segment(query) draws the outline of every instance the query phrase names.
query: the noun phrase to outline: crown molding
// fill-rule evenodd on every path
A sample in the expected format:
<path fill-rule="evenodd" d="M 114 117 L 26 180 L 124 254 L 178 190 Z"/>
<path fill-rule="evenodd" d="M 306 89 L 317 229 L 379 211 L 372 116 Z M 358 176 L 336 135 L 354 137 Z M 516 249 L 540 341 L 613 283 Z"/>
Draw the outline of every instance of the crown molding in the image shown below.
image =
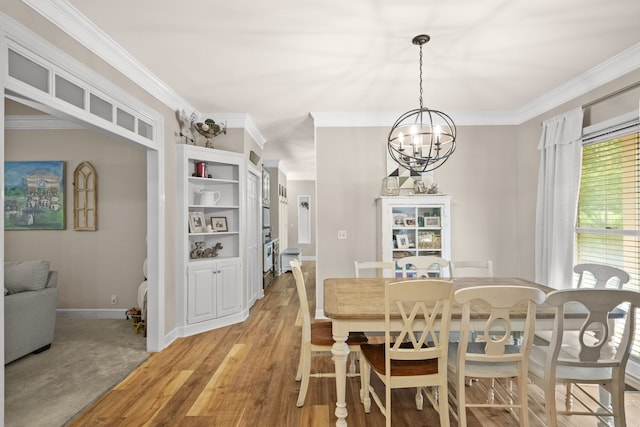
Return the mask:
<path fill-rule="evenodd" d="M 243 113 L 201 113 L 199 117 L 211 117 L 215 120 L 221 122 L 225 122 L 228 128 L 243 128 L 251 136 L 261 149 L 263 148 L 266 141 L 264 137 L 260 132 L 251 118 L 249 114 Z"/>
<path fill-rule="evenodd" d="M 311 112 L 315 127 L 391 127 L 395 122 L 403 113 L 399 112 L 373 113 L 361 112 Z M 459 126 L 488 125 L 513 125 L 513 113 L 506 111 L 494 111 L 484 112 L 462 111 L 446 112 L 454 121 Z"/>
<path fill-rule="evenodd" d="M 529 103 L 513 111 L 455 111 L 447 112 L 458 126 L 519 125 L 595 89 L 624 75 L 640 68 L 640 42 L 604 62 L 590 69 L 573 79 L 555 88 Z M 396 120 L 403 113 L 329 112 L 311 112 L 316 127 L 373 127 L 380 126 L 391 127 Z"/>
<path fill-rule="evenodd" d="M 26 4 L 91 51 L 173 110 L 197 111 L 195 108 L 152 73 L 103 31 L 65 0 L 21 0 Z"/>
<path fill-rule="evenodd" d="M 288 177 L 289 172 L 284 163 L 282 160 L 274 159 L 265 159 L 263 162 L 263 167 L 276 168 L 286 176 Z"/>
<path fill-rule="evenodd" d="M 190 104 L 154 75 L 112 39 L 65 0 L 21 0 L 26 4 L 57 26 L 159 100 L 174 110 L 197 111 Z M 459 125 L 519 125 L 619 77 L 640 67 L 640 42 L 626 50 L 534 100 L 512 111 L 494 111 L 480 112 L 464 111 L 448 113 Z M 336 127 L 391 126 L 402 113 L 371 113 L 357 112 L 335 113 L 313 112 L 312 116 L 316 127 Z M 257 141 L 264 140 L 256 129 L 249 131 Z"/>
<path fill-rule="evenodd" d="M 521 124 L 540 115 L 614 80 L 640 68 L 640 42 L 596 66 L 590 69 L 573 79 L 557 87 L 513 112 L 514 124 Z"/>

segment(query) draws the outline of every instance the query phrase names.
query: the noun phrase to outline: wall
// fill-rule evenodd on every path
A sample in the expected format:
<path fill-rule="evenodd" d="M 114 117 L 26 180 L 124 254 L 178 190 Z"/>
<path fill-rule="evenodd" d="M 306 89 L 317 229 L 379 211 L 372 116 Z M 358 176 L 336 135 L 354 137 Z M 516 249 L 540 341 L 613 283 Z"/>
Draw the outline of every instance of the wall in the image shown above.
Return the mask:
<path fill-rule="evenodd" d="M 285 247 L 299 247 L 302 251 L 302 257 L 305 259 L 316 259 L 316 230 L 315 226 L 316 222 L 316 198 L 315 181 L 299 180 L 289 180 L 287 190 L 289 200 L 288 209 L 288 241 Z M 311 232 L 311 240 L 310 244 L 300 244 L 298 241 L 298 207 L 297 200 L 300 195 L 305 195 L 310 196 Z"/>
<path fill-rule="evenodd" d="M 492 258 L 497 276 L 517 276 L 533 280 L 535 261 L 535 218 L 539 155 L 537 148 L 542 121 L 615 91 L 639 80 L 640 71 L 631 73 L 517 126 L 458 126 L 457 150 L 446 164 L 435 171 L 434 181 L 438 183 L 441 191 L 452 196 L 452 260 Z M 387 127 L 371 128 L 316 128 L 317 167 L 317 283 L 321 283 L 326 277 L 351 276 L 353 260 L 375 260 L 376 237 L 378 233 L 375 215 L 375 199 L 379 194 L 382 179 L 385 175 Z M 585 124 L 603 120 L 638 108 L 639 91 L 635 90 L 586 110 Z M 317 315 L 322 315 L 323 287 L 318 286 L 316 292 Z M 348 240 L 337 240 L 337 230 L 348 230 Z"/>
<path fill-rule="evenodd" d="M 495 260 L 497 275 L 515 275 L 516 237 L 516 180 L 503 178 L 515 175 L 516 127 L 502 127 L 458 127 L 458 145 L 455 153 L 444 166 L 434 172 L 434 179 L 441 191 L 452 196 L 452 255 L 453 259 L 486 258 Z M 376 260 L 376 243 L 378 228 L 375 211 L 375 200 L 380 194 L 381 184 L 386 171 L 386 142 L 388 127 L 372 128 L 317 128 L 318 177 L 317 186 L 318 249 L 317 279 L 352 274 L 354 260 Z M 348 240 L 337 240 L 337 230 L 347 230 Z"/>
<path fill-rule="evenodd" d="M 66 230 L 5 231 L 4 247 L 6 260 L 46 259 L 50 261 L 52 268 L 59 271 L 59 309 L 126 309 L 137 306 L 137 292 L 139 284 L 144 280 L 142 267 L 146 252 L 146 155 L 144 150 L 135 145 L 122 142 L 89 130 L 7 130 L 5 134 L 5 161 L 65 160 Z M 89 161 L 97 172 L 98 218 L 98 231 L 73 231 L 73 171 L 81 161 Z M 119 302 L 115 305 L 111 304 L 111 295 L 117 295 Z"/>

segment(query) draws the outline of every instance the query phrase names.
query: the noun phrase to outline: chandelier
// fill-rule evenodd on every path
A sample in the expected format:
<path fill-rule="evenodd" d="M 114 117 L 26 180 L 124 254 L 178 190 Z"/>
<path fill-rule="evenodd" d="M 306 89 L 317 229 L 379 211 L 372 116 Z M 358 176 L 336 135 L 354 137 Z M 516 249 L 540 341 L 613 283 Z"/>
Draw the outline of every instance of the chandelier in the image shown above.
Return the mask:
<path fill-rule="evenodd" d="M 430 36 L 423 34 L 413 38 L 412 43 L 420 47 L 419 59 L 420 83 L 419 108 L 408 111 L 397 119 L 388 135 L 388 150 L 392 158 L 401 166 L 410 171 L 419 173 L 433 170 L 443 165 L 449 157 L 455 151 L 456 133 L 456 128 L 452 119 L 446 114 L 437 110 L 432 110 L 423 106 L 422 68 L 423 46 L 430 40 Z"/>

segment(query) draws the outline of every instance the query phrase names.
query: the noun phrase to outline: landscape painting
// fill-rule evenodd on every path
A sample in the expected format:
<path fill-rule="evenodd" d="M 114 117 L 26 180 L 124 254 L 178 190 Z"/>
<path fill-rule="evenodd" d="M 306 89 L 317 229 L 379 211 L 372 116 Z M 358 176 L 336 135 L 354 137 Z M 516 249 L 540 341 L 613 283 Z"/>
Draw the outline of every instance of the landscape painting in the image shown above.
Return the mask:
<path fill-rule="evenodd" d="M 16 162 L 5 162 L 4 190 L 5 194 L 4 216 L 5 230 L 60 230 L 65 229 L 65 184 L 65 161 L 18 161 Z"/>

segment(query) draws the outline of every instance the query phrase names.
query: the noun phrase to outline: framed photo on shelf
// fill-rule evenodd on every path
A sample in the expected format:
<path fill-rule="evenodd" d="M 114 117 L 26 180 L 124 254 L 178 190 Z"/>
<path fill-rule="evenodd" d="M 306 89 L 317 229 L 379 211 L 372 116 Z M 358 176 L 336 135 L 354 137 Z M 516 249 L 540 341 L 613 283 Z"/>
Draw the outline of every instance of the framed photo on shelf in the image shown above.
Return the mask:
<path fill-rule="evenodd" d="M 189 212 L 189 229 L 190 233 L 198 233 L 206 231 L 206 227 L 205 220 L 203 212 Z"/>
<path fill-rule="evenodd" d="M 227 218 L 225 217 L 211 217 L 210 220 L 213 231 L 218 232 L 226 232 L 228 231 Z"/>
<path fill-rule="evenodd" d="M 402 213 L 394 213 L 393 216 L 393 220 L 394 226 L 404 226 L 404 221 L 407 215 Z"/>
<path fill-rule="evenodd" d="M 441 225 L 440 221 L 440 217 L 429 217 L 425 216 L 424 219 L 424 226 L 427 227 L 434 226 L 438 227 Z"/>
<path fill-rule="evenodd" d="M 416 219 L 412 217 L 410 218 L 405 218 L 404 221 L 404 226 L 409 227 L 415 227 L 416 225 Z"/>
<path fill-rule="evenodd" d="M 408 236 L 403 234 L 399 234 L 394 237 L 396 237 L 397 247 L 399 249 L 405 249 L 409 248 L 409 243 Z"/>

